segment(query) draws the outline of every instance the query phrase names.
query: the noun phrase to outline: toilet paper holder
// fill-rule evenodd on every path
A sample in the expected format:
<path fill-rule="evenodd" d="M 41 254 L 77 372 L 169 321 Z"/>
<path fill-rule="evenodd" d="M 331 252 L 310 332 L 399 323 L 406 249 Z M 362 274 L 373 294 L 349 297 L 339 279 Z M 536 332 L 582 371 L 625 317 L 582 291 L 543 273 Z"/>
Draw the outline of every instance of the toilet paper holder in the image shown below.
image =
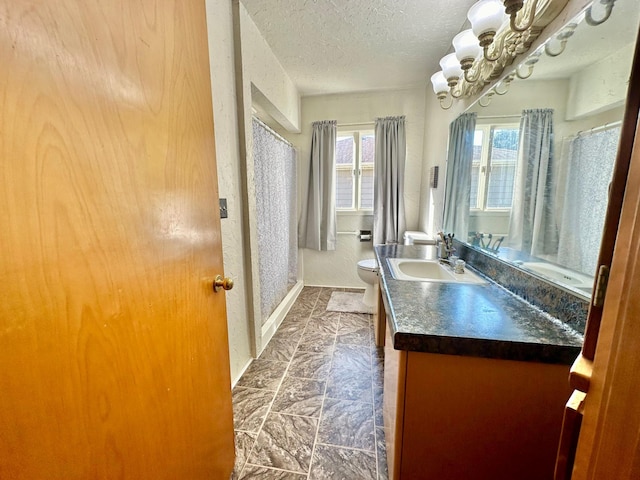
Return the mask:
<path fill-rule="evenodd" d="M 360 230 L 358 236 L 360 240 L 360 242 L 368 242 L 372 240 L 372 237 L 371 230 Z"/>

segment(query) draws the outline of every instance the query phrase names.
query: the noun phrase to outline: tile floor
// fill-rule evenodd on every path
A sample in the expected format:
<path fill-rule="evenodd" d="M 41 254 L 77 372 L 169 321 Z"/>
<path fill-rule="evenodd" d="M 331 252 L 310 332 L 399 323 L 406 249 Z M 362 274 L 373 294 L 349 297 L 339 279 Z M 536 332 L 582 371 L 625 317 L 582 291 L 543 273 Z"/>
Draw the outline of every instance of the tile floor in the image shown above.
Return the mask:
<path fill-rule="evenodd" d="M 305 287 L 277 332 L 261 356 L 252 363 L 233 390 L 234 424 L 236 439 L 236 466 L 232 479 L 331 479 L 384 480 L 388 479 L 382 417 L 383 352 L 374 346 L 372 316 L 367 314 L 328 312 L 326 306 L 333 291 L 342 289 Z"/>

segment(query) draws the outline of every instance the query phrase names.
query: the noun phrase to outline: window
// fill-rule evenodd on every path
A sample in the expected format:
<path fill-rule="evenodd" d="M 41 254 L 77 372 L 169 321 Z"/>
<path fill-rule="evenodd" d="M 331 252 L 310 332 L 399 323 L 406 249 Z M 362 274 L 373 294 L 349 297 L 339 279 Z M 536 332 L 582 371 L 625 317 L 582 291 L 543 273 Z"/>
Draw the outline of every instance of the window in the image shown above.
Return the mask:
<path fill-rule="evenodd" d="M 352 132 L 339 132 L 337 137 L 336 150 L 336 208 L 343 211 L 347 210 L 356 211 L 362 210 L 369 211 L 373 210 L 374 182 L 374 160 L 375 138 L 373 131 L 354 131 Z"/>
<path fill-rule="evenodd" d="M 511 208 L 512 204 L 514 184 L 516 170 L 519 133 L 519 127 L 515 125 L 480 125 L 475 129 L 470 197 L 470 209 L 489 211 L 507 210 Z"/>

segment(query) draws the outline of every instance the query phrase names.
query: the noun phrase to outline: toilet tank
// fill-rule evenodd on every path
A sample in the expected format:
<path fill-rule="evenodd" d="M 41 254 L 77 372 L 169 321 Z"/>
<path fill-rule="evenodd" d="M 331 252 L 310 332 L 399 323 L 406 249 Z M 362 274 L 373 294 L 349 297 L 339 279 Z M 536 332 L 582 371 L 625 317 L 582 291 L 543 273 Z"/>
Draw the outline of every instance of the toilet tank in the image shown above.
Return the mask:
<path fill-rule="evenodd" d="M 418 231 L 406 231 L 404 234 L 404 244 L 407 245 L 419 244 L 424 245 L 435 245 L 436 243 L 435 239 L 431 236 L 424 232 Z"/>

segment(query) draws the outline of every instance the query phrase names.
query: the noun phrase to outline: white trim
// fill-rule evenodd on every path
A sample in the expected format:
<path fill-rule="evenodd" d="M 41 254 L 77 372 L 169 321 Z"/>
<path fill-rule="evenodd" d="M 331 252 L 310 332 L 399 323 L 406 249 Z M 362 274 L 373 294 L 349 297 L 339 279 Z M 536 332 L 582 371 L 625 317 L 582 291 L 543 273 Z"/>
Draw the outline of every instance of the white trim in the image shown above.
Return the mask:
<path fill-rule="evenodd" d="M 262 327 L 261 332 L 261 351 L 256 353 L 258 358 L 264 350 L 291 308 L 305 285 L 300 279 L 288 293 L 283 300 L 273 312 L 267 321 Z"/>
<path fill-rule="evenodd" d="M 249 359 L 245 365 L 241 370 L 238 375 L 236 379 L 232 379 L 232 383 L 231 387 L 233 390 L 237 384 L 242 377 L 243 375 L 253 362 L 254 360 L 253 358 L 249 358 Z"/>

